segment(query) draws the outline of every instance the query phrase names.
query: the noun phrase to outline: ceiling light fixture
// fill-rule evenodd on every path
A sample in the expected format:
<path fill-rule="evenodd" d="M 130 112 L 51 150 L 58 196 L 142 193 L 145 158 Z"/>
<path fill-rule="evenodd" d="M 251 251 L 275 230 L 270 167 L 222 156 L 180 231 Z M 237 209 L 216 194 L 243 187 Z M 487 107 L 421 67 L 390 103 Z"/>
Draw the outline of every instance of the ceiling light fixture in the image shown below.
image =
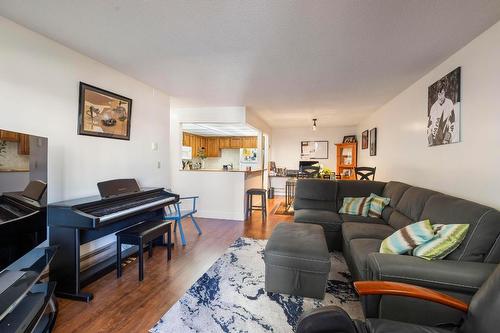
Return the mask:
<path fill-rule="evenodd" d="M 311 119 L 313 120 L 313 124 L 312 129 L 314 131 L 316 131 L 317 126 L 316 123 L 317 119 L 315 118 Z"/>

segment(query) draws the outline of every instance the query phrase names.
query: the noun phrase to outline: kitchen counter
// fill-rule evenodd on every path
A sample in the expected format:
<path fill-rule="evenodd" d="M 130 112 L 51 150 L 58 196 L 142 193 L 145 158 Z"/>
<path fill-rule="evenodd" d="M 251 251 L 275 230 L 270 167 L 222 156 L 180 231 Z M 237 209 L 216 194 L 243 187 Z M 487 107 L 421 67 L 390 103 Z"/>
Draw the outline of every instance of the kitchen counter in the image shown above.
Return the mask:
<path fill-rule="evenodd" d="M 251 173 L 259 173 L 265 171 L 261 169 L 257 170 L 254 170 L 248 171 L 235 168 L 233 169 L 224 170 L 222 169 L 182 169 L 179 171 L 194 172 L 238 172 L 250 174 Z"/>

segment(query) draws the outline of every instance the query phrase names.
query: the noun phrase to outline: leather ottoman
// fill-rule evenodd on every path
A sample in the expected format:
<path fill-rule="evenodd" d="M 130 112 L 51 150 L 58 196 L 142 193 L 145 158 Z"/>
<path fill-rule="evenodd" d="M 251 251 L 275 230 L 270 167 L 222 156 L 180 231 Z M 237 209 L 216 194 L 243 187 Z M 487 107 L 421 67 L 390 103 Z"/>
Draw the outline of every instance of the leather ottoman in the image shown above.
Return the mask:
<path fill-rule="evenodd" d="M 292 223 L 280 223 L 275 228 L 267 244 L 264 252 L 265 270 L 265 289 L 268 293 L 279 293 L 323 299 L 330 267 L 330 257 L 322 226 L 312 224 Z"/>

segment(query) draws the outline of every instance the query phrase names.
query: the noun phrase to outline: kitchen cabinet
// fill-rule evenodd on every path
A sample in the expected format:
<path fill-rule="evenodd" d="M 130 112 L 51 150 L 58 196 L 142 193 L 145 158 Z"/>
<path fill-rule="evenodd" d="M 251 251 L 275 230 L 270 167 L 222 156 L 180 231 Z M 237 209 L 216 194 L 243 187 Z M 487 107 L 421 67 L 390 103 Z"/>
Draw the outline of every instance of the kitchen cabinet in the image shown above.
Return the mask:
<path fill-rule="evenodd" d="M 241 148 L 242 146 L 242 142 L 241 137 L 230 137 L 230 148 L 237 149 Z"/>
<path fill-rule="evenodd" d="M 253 136 L 254 137 L 242 137 L 241 139 L 242 141 L 241 148 L 257 148 L 257 137 Z"/>
<path fill-rule="evenodd" d="M 20 155 L 29 155 L 30 153 L 30 148 L 29 135 L 23 134 L 19 134 L 18 153 Z"/>
<path fill-rule="evenodd" d="M 221 155 L 220 147 L 219 142 L 219 138 L 217 137 L 210 137 L 206 138 L 206 142 L 207 140 L 206 151 L 207 157 L 220 157 Z"/>
<path fill-rule="evenodd" d="M 192 146 L 192 139 L 193 135 L 189 133 L 185 132 L 183 132 L 183 141 L 182 145 L 185 146 Z"/>
<path fill-rule="evenodd" d="M 226 149 L 231 148 L 231 146 L 230 137 L 219 137 L 219 145 L 220 149 Z"/>
<path fill-rule="evenodd" d="M 0 130 L 0 140 L 15 142 L 19 141 L 19 133 L 2 130 Z"/>

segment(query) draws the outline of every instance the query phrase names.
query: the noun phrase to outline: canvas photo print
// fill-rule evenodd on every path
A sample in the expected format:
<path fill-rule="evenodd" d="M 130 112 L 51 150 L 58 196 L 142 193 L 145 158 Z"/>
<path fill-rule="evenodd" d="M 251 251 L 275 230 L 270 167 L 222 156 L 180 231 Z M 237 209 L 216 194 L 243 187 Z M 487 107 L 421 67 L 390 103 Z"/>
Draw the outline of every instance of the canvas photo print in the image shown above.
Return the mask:
<path fill-rule="evenodd" d="M 428 116 L 427 131 L 428 145 L 433 146 L 460 142 L 460 103 L 461 99 L 460 92 L 461 68 L 459 67 L 454 70 L 433 84 L 428 89 Z"/>
<path fill-rule="evenodd" d="M 130 138 L 131 113 L 132 99 L 80 82 L 80 89 L 79 118 L 78 130 L 78 134 L 129 140 Z"/>

